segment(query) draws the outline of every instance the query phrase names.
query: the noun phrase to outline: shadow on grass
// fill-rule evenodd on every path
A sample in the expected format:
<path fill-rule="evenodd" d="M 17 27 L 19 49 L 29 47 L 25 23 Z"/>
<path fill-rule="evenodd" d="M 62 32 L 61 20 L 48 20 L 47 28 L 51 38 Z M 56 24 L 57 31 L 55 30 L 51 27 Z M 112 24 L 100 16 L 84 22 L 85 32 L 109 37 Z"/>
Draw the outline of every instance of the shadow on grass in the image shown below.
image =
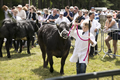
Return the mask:
<path fill-rule="evenodd" d="M 107 61 L 111 62 L 111 61 L 115 60 L 115 58 L 107 57 L 103 58 L 105 59 L 100 59 L 104 62 L 108 62 Z"/>
<path fill-rule="evenodd" d="M 24 53 L 20 54 L 22 53 L 16 53 L 12 55 L 11 54 L 11 58 L 9 58 L 6 56 L 1 58 L 0 56 L 0 61 L 6 61 L 16 59 L 24 57 L 28 57 L 32 55 L 35 55 L 35 53 L 27 54 L 28 53 L 22 54 Z M 6 55 L 7 55 L 7 54 L 6 53 Z"/>
<path fill-rule="evenodd" d="M 38 68 L 30 70 L 32 71 L 37 75 L 41 77 L 42 77 L 43 80 L 49 78 L 55 77 L 62 76 L 60 73 L 54 70 L 54 72 L 52 74 L 49 70 L 49 67 L 45 68 L 42 67 L 44 66 L 41 66 Z"/>
<path fill-rule="evenodd" d="M 94 55 L 94 57 L 90 57 L 89 55 L 89 59 L 94 60 L 96 59 Z"/>
<path fill-rule="evenodd" d="M 120 66 L 120 61 L 117 60 L 115 63 L 116 66 Z"/>
<path fill-rule="evenodd" d="M 33 55 L 37 54 L 35 53 L 28 54 L 27 52 L 27 48 L 23 48 L 21 53 L 19 53 L 15 51 L 12 49 L 10 51 L 11 58 L 7 58 L 7 54 L 6 49 L 3 49 L 3 51 L 2 49 L 3 55 L 2 59 L 0 56 L 0 61 L 5 61 L 9 60 L 16 59 L 24 57 L 28 57 L 32 55 Z"/>

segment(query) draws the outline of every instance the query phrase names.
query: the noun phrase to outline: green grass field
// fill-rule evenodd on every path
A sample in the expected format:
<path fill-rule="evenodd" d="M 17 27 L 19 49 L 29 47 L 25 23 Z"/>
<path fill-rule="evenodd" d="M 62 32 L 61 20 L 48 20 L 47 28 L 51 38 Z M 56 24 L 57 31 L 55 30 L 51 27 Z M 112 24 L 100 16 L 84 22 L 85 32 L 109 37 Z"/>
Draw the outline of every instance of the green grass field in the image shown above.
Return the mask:
<path fill-rule="evenodd" d="M 11 49 L 11 59 L 8 59 L 6 56 L 7 54 L 5 49 L 3 47 L 3 58 L 0 58 L 0 80 L 43 80 L 47 78 L 50 78 L 60 76 L 65 76 L 76 75 L 76 65 L 75 63 L 71 63 L 69 60 L 73 52 L 73 48 L 71 46 L 70 52 L 68 56 L 65 64 L 64 69 L 65 74 L 63 75 L 60 74 L 60 63 L 61 59 L 59 58 L 53 57 L 54 59 L 54 63 L 53 68 L 54 66 L 54 72 L 52 73 L 49 72 L 49 66 L 48 64 L 48 68 L 43 68 L 43 63 L 41 50 L 40 50 L 39 46 L 34 47 L 36 48 L 31 48 L 31 53 L 33 54 L 27 54 L 26 48 L 24 48 L 23 52 L 20 54 L 13 51 L 15 50 Z M 90 58 L 89 63 L 87 66 L 87 73 L 103 71 L 112 70 L 120 69 L 120 57 L 116 57 L 116 59 L 111 58 L 107 56 L 103 59 L 102 58 L 104 54 L 103 51 L 99 53 L 101 55 L 97 55 L 93 57 L 95 58 Z M 111 80 L 111 78 L 109 77 L 105 78 L 101 78 L 100 80 Z M 115 80 L 120 80 L 120 75 L 115 77 Z M 100 50 L 100 38 L 99 36 L 98 44 Z M 118 46 L 118 51 L 119 53 L 120 49 Z M 72 43 L 74 44 L 74 40 Z M 117 43 L 120 44 L 120 42 Z"/>

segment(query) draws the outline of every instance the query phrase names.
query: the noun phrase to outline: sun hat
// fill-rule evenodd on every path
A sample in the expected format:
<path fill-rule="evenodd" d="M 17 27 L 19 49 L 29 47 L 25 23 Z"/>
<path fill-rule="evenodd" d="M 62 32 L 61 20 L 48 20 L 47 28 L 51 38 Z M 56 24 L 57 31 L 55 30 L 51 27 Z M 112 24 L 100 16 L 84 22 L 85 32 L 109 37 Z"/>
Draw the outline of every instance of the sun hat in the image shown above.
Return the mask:
<path fill-rule="evenodd" d="M 110 13 L 108 13 L 107 16 L 114 16 Z"/>
<path fill-rule="evenodd" d="M 18 5 L 17 7 L 22 8 L 22 5 Z"/>

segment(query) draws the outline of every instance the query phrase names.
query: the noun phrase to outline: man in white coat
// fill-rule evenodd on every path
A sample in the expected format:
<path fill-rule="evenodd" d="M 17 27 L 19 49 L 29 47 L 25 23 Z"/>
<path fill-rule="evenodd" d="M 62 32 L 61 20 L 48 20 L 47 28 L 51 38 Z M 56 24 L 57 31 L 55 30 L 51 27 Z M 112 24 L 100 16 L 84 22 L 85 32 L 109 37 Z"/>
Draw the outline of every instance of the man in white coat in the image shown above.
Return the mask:
<path fill-rule="evenodd" d="M 94 12 L 90 12 L 89 15 L 89 19 L 84 20 L 83 23 L 85 21 L 89 21 L 90 19 L 92 26 L 90 30 L 90 32 L 94 35 L 96 43 L 97 41 L 97 37 L 96 32 L 101 28 L 101 24 L 96 20 L 94 19 L 95 17 L 95 13 Z M 94 47 L 91 47 L 90 52 L 90 54 L 89 54 L 92 58 L 94 55 L 93 54 L 96 50 L 97 52 L 97 45 L 96 45 L 94 50 Z M 97 53 L 96 51 L 95 56 Z M 80 25 L 83 26 L 83 24 Z"/>

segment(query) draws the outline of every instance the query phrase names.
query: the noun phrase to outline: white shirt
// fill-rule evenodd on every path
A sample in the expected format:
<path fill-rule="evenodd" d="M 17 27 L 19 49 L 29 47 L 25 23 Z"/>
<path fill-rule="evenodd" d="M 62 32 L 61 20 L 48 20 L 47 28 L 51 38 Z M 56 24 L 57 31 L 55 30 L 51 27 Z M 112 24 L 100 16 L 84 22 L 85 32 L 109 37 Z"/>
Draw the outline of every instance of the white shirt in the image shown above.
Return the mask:
<path fill-rule="evenodd" d="M 43 23 L 44 19 L 42 16 L 38 16 L 39 23 L 41 24 L 42 27 L 42 21 Z"/>
<path fill-rule="evenodd" d="M 17 20 L 22 20 L 21 17 L 17 16 L 16 17 L 14 16 L 12 17 Z"/>
<path fill-rule="evenodd" d="M 83 16 L 85 19 L 89 19 L 89 18 L 88 14 L 86 17 L 85 15 Z"/>
<path fill-rule="evenodd" d="M 74 15 L 72 23 L 74 24 L 75 20 L 79 15 L 78 12 Z"/>
<path fill-rule="evenodd" d="M 60 18 L 59 16 L 55 21 L 55 23 L 59 24 L 58 25 L 62 22 L 67 22 L 65 23 L 70 24 L 70 20 L 69 22 L 68 18 L 64 17 Z"/>
<path fill-rule="evenodd" d="M 42 16 L 38 16 L 38 20 L 42 22 L 43 20 L 44 22 L 44 20 Z"/>
<path fill-rule="evenodd" d="M 70 36 L 74 37 L 76 39 L 75 43 L 75 47 L 73 53 L 73 54 L 70 59 L 70 62 L 77 62 L 79 58 L 79 63 L 86 63 L 87 66 L 88 60 L 88 56 L 87 56 L 85 61 L 83 61 L 87 53 L 88 45 L 88 41 L 83 41 L 78 37 L 77 32 L 76 30 L 72 30 L 70 34 Z M 82 30 L 78 30 L 78 32 L 81 38 L 83 39 L 87 39 L 89 38 L 83 36 L 87 36 L 88 36 L 89 31 L 88 33 L 88 31 L 86 32 L 81 36 L 83 31 Z M 93 36 L 90 32 L 90 39 L 91 39 L 93 43 L 94 44 L 90 46 L 94 47 L 97 43 L 95 40 L 94 34 Z M 90 49 L 89 48 L 89 50 L 90 50 Z"/>
<path fill-rule="evenodd" d="M 10 18 L 8 14 L 8 11 L 11 15 L 11 12 L 8 8 L 5 12 L 5 19 L 8 18 Z"/>
<path fill-rule="evenodd" d="M 21 19 L 26 19 L 26 14 L 24 10 L 21 10 L 20 12 L 19 10 L 17 16 L 21 17 Z"/>
<path fill-rule="evenodd" d="M 90 29 L 90 33 L 91 33 L 95 36 L 96 36 L 96 32 L 93 30 L 98 29 L 98 31 L 101 27 L 101 25 L 97 20 L 93 19 L 93 21 L 91 23 L 92 25 Z M 83 22 L 87 20 L 89 22 L 90 19 L 87 19 L 83 21 L 81 25 L 81 28 L 83 26 Z"/>

